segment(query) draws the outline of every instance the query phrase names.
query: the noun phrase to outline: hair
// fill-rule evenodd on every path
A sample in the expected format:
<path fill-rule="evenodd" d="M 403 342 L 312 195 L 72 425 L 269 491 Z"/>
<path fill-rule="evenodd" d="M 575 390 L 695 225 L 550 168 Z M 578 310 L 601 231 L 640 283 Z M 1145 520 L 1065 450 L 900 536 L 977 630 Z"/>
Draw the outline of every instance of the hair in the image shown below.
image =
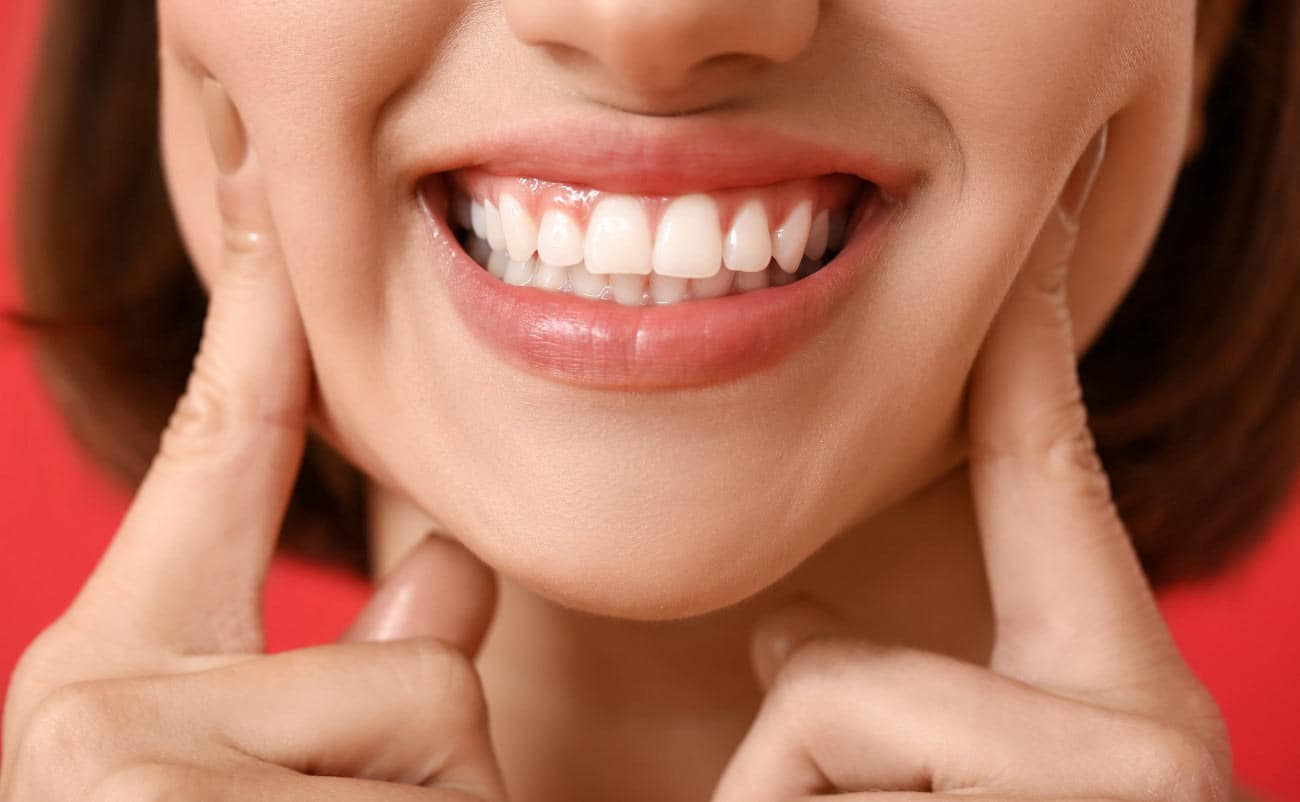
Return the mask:
<path fill-rule="evenodd" d="M 1248 0 L 1207 101 L 1204 144 L 1179 179 L 1167 217 L 1147 264 L 1079 368 L 1092 429 L 1119 508 L 1152 584 L 1211 574 L 1258 541 L 1290 490 L 1300 458 L 1300 209 L 1300 8 L 1290 0 Z M 33 331 L 44 377 L 76 438 L 105 466 L 132 486 L 142 478 L 188 374 L 199 338 L 207 301 L 179 237 L 163 181 L 158 130 L 158 53 L 154 2 L 48 0 L 46 33 L 28 115 L 19 189 L 18 242 L 27 309 L 21 317 Z M 368 570 L 363 478 L 339 456 L 313 438 L 291 501 L 281 546 L 310 558 Z"/>

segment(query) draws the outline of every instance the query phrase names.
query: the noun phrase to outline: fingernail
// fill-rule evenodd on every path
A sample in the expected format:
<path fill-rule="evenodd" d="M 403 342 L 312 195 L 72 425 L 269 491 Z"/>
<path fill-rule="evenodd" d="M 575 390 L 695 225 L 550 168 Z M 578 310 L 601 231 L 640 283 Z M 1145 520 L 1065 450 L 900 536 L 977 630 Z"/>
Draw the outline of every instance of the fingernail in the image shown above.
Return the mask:
<path fill-rule="evenodd" d="M 223 175 L 234 174 L 245 161 L 248 149 L 245 129 L 238 113 L 221 83 L 209 78 L 204 78 L 202 90 L 202 103 L 209 141 L 218 170 Z"/>
<path fill-rule="evenodd" d="M 1058 210 L 1064 221 L 1071 226 L 1076 225 L 1104 160 L 1109 125 L 1107 121 L 1096 133 L 1077 163 L 1058 201 Z"/>

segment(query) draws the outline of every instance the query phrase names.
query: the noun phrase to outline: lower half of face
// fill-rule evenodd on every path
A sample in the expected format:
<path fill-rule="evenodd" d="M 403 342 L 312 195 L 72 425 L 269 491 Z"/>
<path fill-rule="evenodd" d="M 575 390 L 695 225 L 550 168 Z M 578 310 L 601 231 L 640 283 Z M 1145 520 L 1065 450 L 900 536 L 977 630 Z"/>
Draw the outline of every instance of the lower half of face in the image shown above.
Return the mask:
<path fill-rule="evenodd" d="M 1093 336 L 1135 275 L 1161 219 L 1182 155 L 1193 53 L 1191 2 L 950 3 L 935 1 L 783 2 L 761 15 L 747 2 L 665 2 L 662 15 L 645 17 L 637 3 L 453 3 L 278 0 L 237 12 L 196 0 L 162 0 L 165 151 L 173 200 L 199 270 L 213 268 L 218 236 L 198 99 L 202 76 L 221 81 L 244 117 L 269 194 L 319 375 L 321 429 L 369 475 L 409 497 L 499 571 L 560 602 L 594 612 L 646 619 L 694 615 L 738 601 L 772 583 L 829 540 L 901 500 L 961 460 L 965 382 L 984 335 L 1080 152 L 1109 121 L 1109 154 L 1087 214 L 1069 290 L 1081 342 Z"/>

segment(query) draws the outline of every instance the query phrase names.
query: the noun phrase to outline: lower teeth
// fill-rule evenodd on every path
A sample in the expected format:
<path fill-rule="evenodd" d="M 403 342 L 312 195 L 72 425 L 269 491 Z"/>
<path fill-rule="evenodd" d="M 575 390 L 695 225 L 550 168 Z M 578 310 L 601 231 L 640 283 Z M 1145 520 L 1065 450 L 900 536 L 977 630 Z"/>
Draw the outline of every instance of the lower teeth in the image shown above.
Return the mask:
<path fill-rule="evenodd" d="M 785 273 L 773 259 L 765 270 L 754 272 L 738 272 L 722 267 L 712 278 L 688 279 L 659 275 L 593 274 L 581 263 L 568 267 L 550 265 L 534 257 L 526 262 L 511 261 L 505 251 L 494 251 L 486 240 L 464 231 L 459 239 L 470 258 L 499 280 L 514 286 L 528 286 L 631 306 L 660 305 L 692 300 L 701 300 L 745 293 L 773 286 L 785 286 L 816 272 L 835 256 L 828 252 L 822 260 L 805 259 L 795 273 Z"/>

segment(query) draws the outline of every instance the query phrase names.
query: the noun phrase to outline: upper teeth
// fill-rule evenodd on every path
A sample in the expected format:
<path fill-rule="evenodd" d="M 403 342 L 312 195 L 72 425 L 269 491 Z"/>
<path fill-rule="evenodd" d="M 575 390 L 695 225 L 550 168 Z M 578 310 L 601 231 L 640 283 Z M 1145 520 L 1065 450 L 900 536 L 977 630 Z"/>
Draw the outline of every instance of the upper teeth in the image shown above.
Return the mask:
<path fill-rule="evenodd" d="M 560 205 L 546 207 L 539 221 L 532 210 L 544 206 L 520 188 L 506 186 L 495 193 L 495 200 L 487 191 L 458 198 L 457 219 L 496 252 L 505 252 L 512 262 L 526 263 L 536 255 L 543 264 L 564 268 L 582 262 L 589 273 L 599 275 L 655 275 L 681 279 L 708 279 L 724 268 L 741 273 L 760 273 L 774 260 L 786 274 L 795 274 L 805 257 L 816 260 L 842 245 L 847 219 L 847 201 L 832 205 L 811 190 L 802 199 L 775 205 L 780 218 L 773 222 L 767 204 L 758 197 L 746 199 L 734 208 L 725 232 L 718 200 L 708 194 L 691 194 L 659 201 L 658 223 L 652 228 L 647 199 L 621 194 L 602 194 L 592 202 L 585 227 L 577 210 Z"/>

